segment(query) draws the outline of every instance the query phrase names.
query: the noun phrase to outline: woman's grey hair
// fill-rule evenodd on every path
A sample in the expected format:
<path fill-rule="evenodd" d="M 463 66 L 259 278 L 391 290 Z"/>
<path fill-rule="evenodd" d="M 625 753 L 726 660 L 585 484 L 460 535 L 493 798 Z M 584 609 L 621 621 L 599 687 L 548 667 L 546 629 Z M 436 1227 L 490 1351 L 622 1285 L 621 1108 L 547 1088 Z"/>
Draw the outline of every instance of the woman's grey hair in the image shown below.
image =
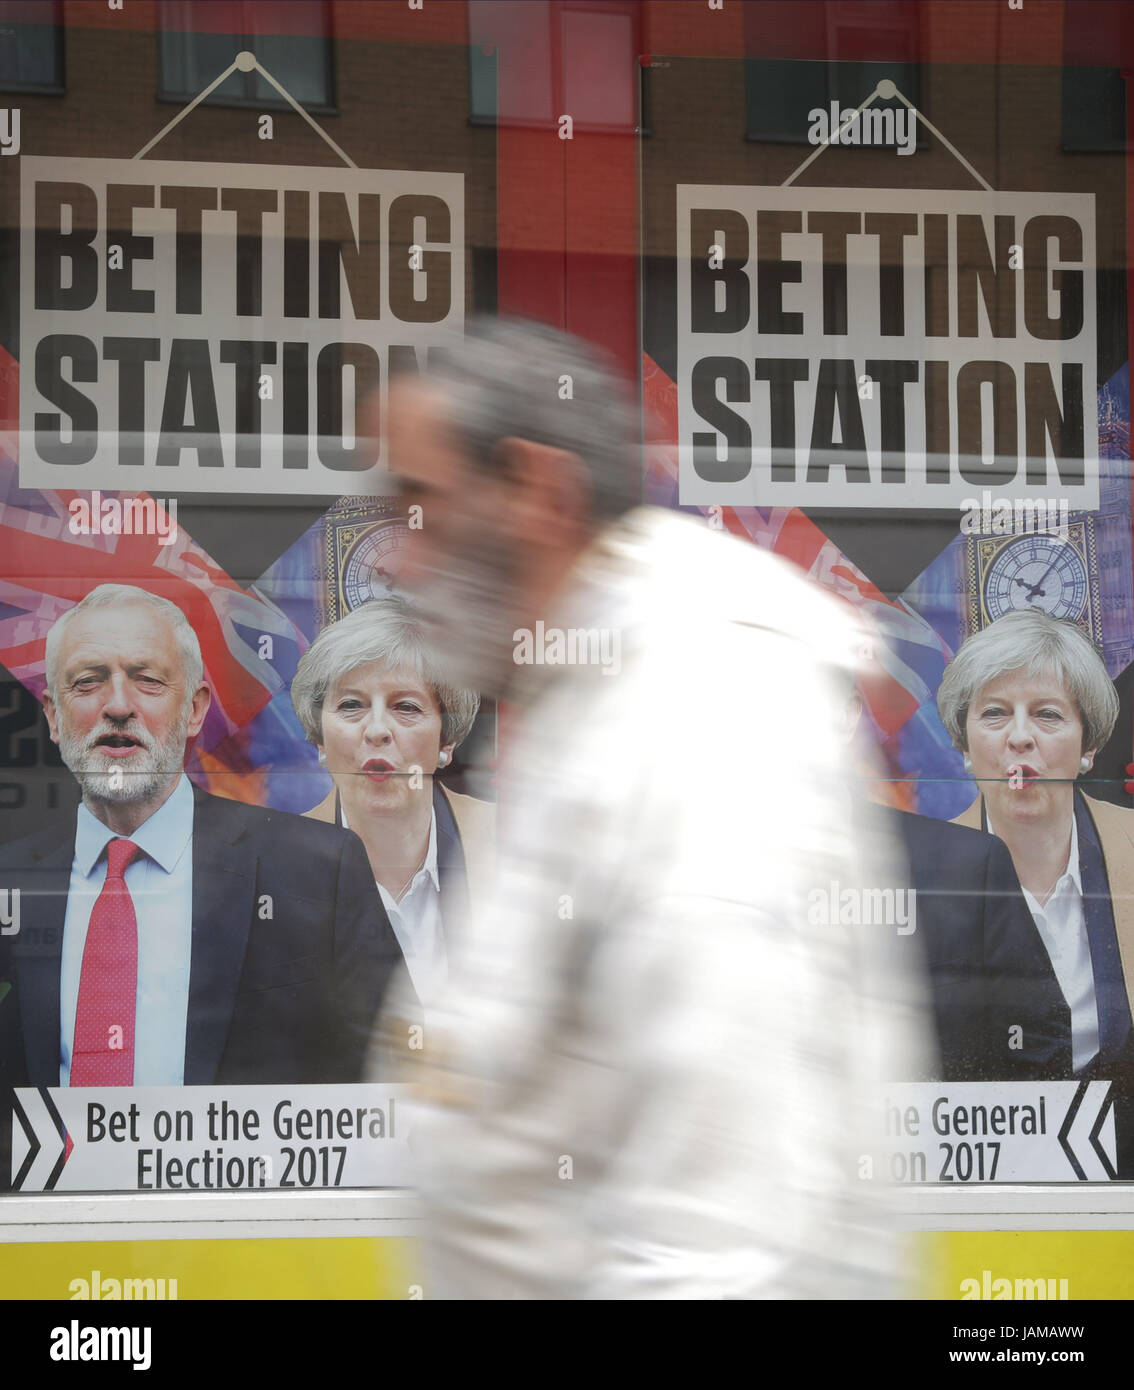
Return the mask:
<path fill-rule="evenodd" d="M 181 608 L 169 600 L 136 586 L 120 584 L 104 584 L 95 588 L 78 603 L 59 617 L 48 631 L 45 643 L 45 668 L 47 691 L 54 701 L 57 697 L 58 662 L 60 645 L 67 628 L 77 615 L 87 610 L 136 602 L 145 602 L 163 615 L 170 624 L 181 657 L 182 671 L 186 686 L 185 703 L 187 708 L 203 678 L 203 662 L 198 638 Z"/>
<path fill-rule="evenodd" d="M 419 621 L 403 597 L 391 595 L 368 601 L 322 630 L 301 658 L 291 686 L 291 701 L 309 742 L 322 746 L 322 708 L 328 692 L 335 683 L 366 663 L 383 662 L 392 669 L 406 666 L 416 671 L 433 692 L 442 710 L 442 745 L 458 746 L 470 733 L 480 704 L 477 692 L 448 683 L 436 667 Z"/>
<path fill-rule="evenodd" d="M 945 671 L 936 699 L 943 724 L 956 748 L 967 752 L 966 723 L 970 703 L 988 683 L 1007 672 L 1022 672 L 1033 677 L 1049 676 L 1060 680 L 1075 704 L 1083 726 L 1082 750 L 1098 750 L 1108 741 L 1119 715 L 1119 698 L 1103 661 L 1093 644 L 1074 622 L 1054 618 L 1039 609 L 1031 608 L 1008 613 L 965 641 Z"/>
<path fill-rule="evenodd" d="M 591 516 L 596 522 L 615 519 L 640 502 L 640 471 L 634 464 L 634 443 L 638 433 L 636 412 L 615 362 L 593 345 L 539 323 L 515 318 L 481 318 L 472 321 L 462 342 L 433 350 L 429 356 L 425 383 L 440 388 L 444 411 L 466 454 L 483 469 L 498 468 L 496 445 L 511 436 L 575 454 L 585 466 L 591 493 Z"/>

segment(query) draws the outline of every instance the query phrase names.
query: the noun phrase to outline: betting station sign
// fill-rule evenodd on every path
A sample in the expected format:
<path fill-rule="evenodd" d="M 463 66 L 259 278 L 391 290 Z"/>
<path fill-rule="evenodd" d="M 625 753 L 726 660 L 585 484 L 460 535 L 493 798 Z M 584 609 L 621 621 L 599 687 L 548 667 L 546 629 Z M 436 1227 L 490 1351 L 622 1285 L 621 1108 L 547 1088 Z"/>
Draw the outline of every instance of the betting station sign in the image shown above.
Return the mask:
<path fill-rule="evenodd" d="M 1084 194 L 678 185 L 678 357 L 680 501 L 684 505 L 810 506 L 956 510 L 985 487 L 1013 497 L 1062 497 L 1073 511 L 1098 508 L 1098 459 L 1094 196 Z"/>
<path fill-rule="evenodd" d="M 464 324 L 464 176 L 434 172 L 24 157 L 21 168 L 20 479 L 23 487 L 225 493 L 254 492 L 335 496 L 375 490 L 367 475 L 380 465 L 380 440 L 356 436 L 355 405 L 383 387 L 399 358 L 422 362 L 427 348 Z"/>

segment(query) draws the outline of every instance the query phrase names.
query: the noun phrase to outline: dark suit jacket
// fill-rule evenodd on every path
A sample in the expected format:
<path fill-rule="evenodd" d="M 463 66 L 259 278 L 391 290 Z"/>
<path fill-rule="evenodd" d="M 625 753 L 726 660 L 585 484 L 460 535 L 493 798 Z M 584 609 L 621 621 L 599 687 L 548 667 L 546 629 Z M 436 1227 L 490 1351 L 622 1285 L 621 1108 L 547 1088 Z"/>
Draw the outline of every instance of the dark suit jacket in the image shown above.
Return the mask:
<path fill-rule="evenodd" d="M 432 799 L 437 825 L 437 856 L 441 914 L 446 943 L 453 940 L 465 929 L 470 913 L 487 901 L 495 881 L 495 805 L 447 789 L 434 777 Z M 396 971 L 386 995 L 386 1003 L 374 1033 L 364 1080 L 387 1082 L 411 1082 L 419 1080 L 421 1063 L 427 1059 L 427 1042 L 421 1032 L 425 1016 L 407 969 Z M 341 806 L 335 789 L 304 816 L 340 825 Z"/>
<path fill-rule="evenodd" d="M 451 936 L 460 929 L 471 908 L 487 898 L 494 884 L 496 806 L 470 796 L 452 792 L 435 777 L 433 781 L 432 802 L 437 824 L 437 850 L 442 920 L 446 935 Z M 335 788 L 322 801 L 305 813 L 305 817 L 338 826 L 342 824 L 340 797 Z"/>
<path fill-rule="evenodd" d="M 184 1079 L 188 1085 L 325 1083 L 358 1081 L 373 1020 L 388 979 L 402 955 L 375 888 L 361 840 L 342 829 L 216 797 L 194 788 L 192 936 Z M 75 823 L 71 817 L 55 829 L 0 849 L 0 886 L 21 889 L 21 926 L 17 936 L 0 938 L 0 981 L 11 982 L 11 991 L 0 1002 L 0 1080 L 9 1085 L 58 1086 L 60 1058 L 60 964 L 68 887 L 74 849 Z"/>
<path fill-rule="evenodd" d="M 1079 864 L 1083 890 L 1083 901 L 1100 1022 L 1100 1056 L 1080 1076 L 1101 1078 L 1117 1074 L 1117 1060 L 1134 1052 L 1131 1024 L 1134 1011 L 1134 811 L 1089 797 L 1076 790 L 1075 813 L 1079 831 Z M 986 821 L 983 797 L 978 797 L 954 824 L 984 826 Z"/>
<path fill-rule="evenodd" d="M 1100 1053 L 1087 1068 L 1073 1074 L 1069 1056 L 1063 1070 L 1052 1075 L 1081 1080 L 1112 1080 L 1117 1144 L 1117 1178 L 1134 1180 L 1134 1030 L 1130 1027 L 1134 1008 L 1134 811 L 1089 797 L 1077 790 L 1075 799 L 1084 908 L 1099 1010 Z M 980 795 L 954 823 L 979 826 L 985 823 L 984 799 Z M 1061 1008 L 1069 1023 L 1069 1012 L 1061 998 Z"/>
<path fill-rule="evenodd" d="M 931 818 L 891 810 L 888 819 L 906 849 L 910 884 L 916 891 L 916 932 L 906 939 L 923 953 L 940 1053 L 939 1079 L 952 1081 L 1057 1079 L 1071 1075 L 1071 1037 L 1070 1014 L 1004 844 L 992 835 Z"/>

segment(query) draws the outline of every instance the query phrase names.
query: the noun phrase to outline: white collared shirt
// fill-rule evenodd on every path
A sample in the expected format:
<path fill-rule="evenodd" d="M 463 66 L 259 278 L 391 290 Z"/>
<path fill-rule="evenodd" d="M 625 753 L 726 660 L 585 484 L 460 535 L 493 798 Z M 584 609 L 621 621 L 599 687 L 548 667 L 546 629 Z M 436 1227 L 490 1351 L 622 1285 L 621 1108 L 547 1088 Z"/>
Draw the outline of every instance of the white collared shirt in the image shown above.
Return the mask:
<path fill-rule="evenodd" d="M 60 978 L 60 1085 L 70 1085 L 70 1064 L 82 962 L 91 913 L 107 876 L 106 845 L 114 838 L 129 838 L 142 851 L 126 869 L 124 879 L 133 903 L 138 933 L 138 978 L 135 1020 L 134 1085 L 183 1085 L 191 955 L 193 886 L 192 853 L 194 802 L 191 783 L 183 774 L 171 795 L 131 836 L 121 837 L 98 820 L 84 804 L 79 807 L 65 919 Z"/>
<path fill-rule="evenodd" d="M 1079 860 L 1079 845 L 1076 818 L 1072 813 L 1070 852 L 1067 867 L 1044 905 L 1026 887 L 1021 890 L 1049 955 L 1060 988 L 1071 1012 L 1073 1070 L 1079 1071 L 1093 1060 L 1099 1049 L 1099 1023 L 1093 970 L 1086 924 Z"/>
<path fill-rule="evenodd" d="M 410 977 L 423 1009 L 428 1009 L 447 980 L 447 958 L 440 905 L 440 888 L 438 865 L 436 813 L 431 810 L 429 841 L 425 861 L 399 902 L 376 880 L 378 891 L 402 951 Z M 349 829 L 345 810 L 340 801 L 340 817 L 343 827 Z"/>

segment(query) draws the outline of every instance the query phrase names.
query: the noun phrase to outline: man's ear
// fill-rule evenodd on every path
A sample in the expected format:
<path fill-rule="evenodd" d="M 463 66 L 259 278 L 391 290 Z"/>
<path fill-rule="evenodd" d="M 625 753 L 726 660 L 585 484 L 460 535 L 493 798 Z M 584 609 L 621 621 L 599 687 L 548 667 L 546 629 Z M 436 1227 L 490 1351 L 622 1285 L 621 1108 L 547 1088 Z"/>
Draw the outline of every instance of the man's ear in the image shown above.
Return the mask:
<path fill-rule="evenodd" d="M 59 740 L 58 729 L 58 715 L 54 700 L 50 694 L 45 693 L 43 700 L 43 707 L 49 728 L 51 741 L 58 744 Z"/>
<path fill-rule="evenodd" d="M 576 454 L 521 438 L 511 437 L 498 441 L 494 450 L 497 465 L 510 483 L 510 509 L 518 524 L 517 529 L 531 544 L 559 546 L 567 539 L 574 540 L 575 534 L 589 529 L 592 506 L 592 494 L 586 467 Z"/>
<path fill-rule="evenodd" d="M 207 684 L 202 683 L 194 693 L 190 708 L 190 714 L 187 729 L 187 737 L 195 737 L 200 731 L 211 703 L 211 690 Z"/>

